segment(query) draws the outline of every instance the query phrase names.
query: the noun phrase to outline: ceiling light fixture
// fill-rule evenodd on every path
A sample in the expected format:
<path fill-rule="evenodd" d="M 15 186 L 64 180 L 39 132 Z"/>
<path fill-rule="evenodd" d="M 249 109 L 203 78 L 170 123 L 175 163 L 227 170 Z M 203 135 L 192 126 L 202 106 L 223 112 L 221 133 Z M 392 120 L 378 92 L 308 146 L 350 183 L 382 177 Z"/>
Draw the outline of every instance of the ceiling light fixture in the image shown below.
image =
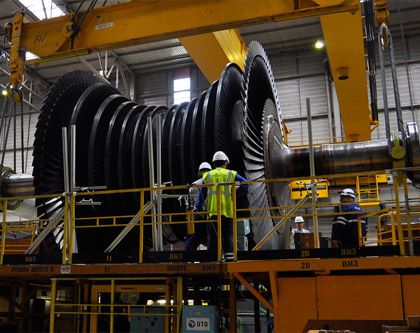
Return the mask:
<path fill-rule="evenodd" d="M 320 40 L 317 40 L 315 44 L 315 48 L 320 49 L 324 47 L 325 45 L 324 41 Z"/>

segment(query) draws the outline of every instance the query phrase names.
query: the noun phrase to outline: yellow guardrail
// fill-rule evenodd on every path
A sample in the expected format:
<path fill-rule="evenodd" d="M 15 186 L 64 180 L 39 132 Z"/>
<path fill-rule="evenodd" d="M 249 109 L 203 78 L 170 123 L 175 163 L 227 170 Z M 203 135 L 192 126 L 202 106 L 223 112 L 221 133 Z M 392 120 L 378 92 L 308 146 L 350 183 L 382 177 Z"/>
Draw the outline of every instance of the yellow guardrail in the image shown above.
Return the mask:
<path fill-rule="evenodd" d="M 377 219 L 377 227 L 378 233 L 371 234 L 361 239 L 361 245 L 367 245 L 371 244 L 376 243 L 380 246 L 384 246 L 388 243 L 392 243 L 392 245 L 397 245 L 397 242 L 399 242 L 398 233 L 398 226 L 395 221 L 397 213 L 395 209 L 389 207 L 389 212 L 379 215 Z M 392 223 L 385 225 L 390 228 L 387 230 L 382 223 L 382 220 L 387 217 L 389 217 Z M 420 225 L 415 226 L 411 225 L 413 230 L 420 230 Z M 405 243 L 409 241 L 408 236 L 403 236 L 403 242 Z M 377 236 L 377 241 L 367 241 L 368 238 L 373 238 Z M 420 212 L 410 212 L 410 215 L 420 215 Z M 412 239 L 420 239 L 420 236 L 412 236 Z M 409 213 L 404 212 L 400 215 L 407 216 Z M 402 235 L 406 229 L 402 226 Z"/>
<path fill-rule="evenodd" d="M 97 332 L 105 327 L 111 332 L 115 331 L 116 320 L 122 320 L 128 325 L 133 319 L 148 321 L 152 317 L 157 329 L 164 326 L 164 332 L 180 332 L 180 317 L 183 304 L 182 283 L 183 279 L 179 277 L 168 280 L 166 277 L 114 277 L 84 277 L 82 284 L 79 278 L 70 278 L 51 278 L 50 332 L 55 332 L 55 320 L 58 316 L 62 320 L 68 318 L 74 321 L 73 331 L 84 331 Z M 73 302 L 71 303 L 62 298 L 58 297 L 58 291 L 68 287 L 73 283 L 77 291 Z M 147 299 L 143 299 L 143 295 L 147 295 Z M 73 329 L 67 328 L 68 332 Z"/>
<path fill-rule="evenodd" d="M 25 253 L 25 246 L 32 245 L 43 232 L 54 231 L 63 233 L 62 246 L 62 263 L 72 263 L 74 238 L 75 232 L 84 229 L 99 228 L 103 230 L 111 228 L 122 228 L 130 226 L 129 220 L 134 221 L 135 225 L 139 226 L 139 242 L 138 246 L 139 256 L 139 263 L 143 263 L 143 253 L 145 246 L 145 228 L 159 227 L 168 224 L 173 226 L 184 225 L 187 231 L 187 226 L 192 224 L 193 212 L 167 212 L 158 214 L 147 210 L 146 198 L 150 198 L 150 193 L 166 192 L 177 193 L 181 196 L 185 196 L 188 190 L 188 186 L 177 186 L 169 187 L 151 188 L 72 193 L 36 196 L 30 198 L 42 198 L 46 200 L 60 200 L 62 203 L 63 215 L 50 220 L 12 221 L 8 220 L 8 201 L 24 200 L 30 197 L 2 198 L 0 200 L 3 208 L 2 235 L 18 231 L 25 231 L 31 235 L 27 243 L 20 245 L 19 250 L 2 236 L 0 250 L 0 264 L 3 264 L 4 255 L 14 252 Z M 233 224 L 234 250 L 234 259 L 237 260 L 237 222 L 243 220 L 249 220 L 255 223 L 266 220 L 273 220 L 284 224 L 288 218 L 292 219 L 296 216 L 311 217 L 306 211 L 310 211 L 313 206 L 317 208 L 316 217 L 321 218 L 333 218 L 336 214 L 332 208 L 342 205 L 338 203 L 319 203 L 315 204 L 302 202 L 300 206 L 300 211 L 296 211 L 296 204 L 272 207 L 258 207 L 236 208 L 236 187 L 232 186 L 232 197 L 234 208 Z M 99 199 L 102 195 L 135 193 L 139 200 L 138 206 L 139 210 L 136 214 L 115 216 L 97 216 L 75 217 L 76 203 L 85 197 Z M 378 245 L 385 245 L 387 239 L 386 235 L 391 233 L 391 241 L 393 245 L 400 244 L 402 254 L 405 254 L 403 247 L 404 239 L 396 236 L 403 235 L 401 222 L 396 224 L 393 217 L 406 216 L 409 223 L 409 215 L 420 214 L 418 207 L 410 210 L 410 214 L 401 211 L 402 207 L 394 200 L 383 200 L 382 203 L 392 208 L 380 209 L 369 208 L 366 212 L 366 216 L 378 218 L 378 233 L 360 238 L 360 246 L 372 245 L 375 241 L 369 241 L 374 237 L 378 237 Z M 193 221 L 197 223 L 217 222 L 218 248 L 218 260 L 222 260 L 221 203 L 218 199 L 218 210 L 212 214 L 217 216 L 216 220 Z M 380 227 L 381 221 L 385 216 L 391 216 L 391 231 L 383 231 Z M 280 182 L 291 182 L 299 178 L 288 178 L 275 180 L 253 181 L 245 182 L 249 184 Z M 378 172 L 374 171 L 370 173 L 361 173 L 334 175 L 332 177 L 354 177 L 358 175 L 374 174 Z M 218 198 L 220 198 L 222 184 L 216 184 Z M 214 186 L 213 184 L 195 186 L 204 187 Z M 237 216 L 250 216 L 245 219 Z M 361 224 L 359 220 L 359 232 L 361 229 Z M 316 178 L 326 177 L 321 175 Z"/>

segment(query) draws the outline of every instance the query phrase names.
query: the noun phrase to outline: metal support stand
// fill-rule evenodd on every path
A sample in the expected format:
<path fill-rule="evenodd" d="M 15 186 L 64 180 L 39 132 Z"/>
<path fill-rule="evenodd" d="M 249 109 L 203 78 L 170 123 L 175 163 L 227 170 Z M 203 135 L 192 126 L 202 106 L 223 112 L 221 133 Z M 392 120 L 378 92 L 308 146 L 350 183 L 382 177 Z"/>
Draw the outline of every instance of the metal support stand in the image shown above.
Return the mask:
<path fill-rule="evenodd" d="M 147 214 L 151 209 L 153 215 L 156 215 L 156 210 L 158 216 L 153 216 L 152 233 L 153 249 L 156 251 L 163 251 L 162 220 L 162 198 L 176 198 L 180 195 L 170 195 L 162 194 L 162 190 L 156 191 L 151 190 L 151 199 L 144 207 L 144 214 Z M 147 124 L 149 129 L 148 134 L 149 160 L 149 171 L 150 187 L 162 187 L 161 164 L 161 143 L 160 139 L 161 129 L 161 118 L 158 114 L 158 122 L 156 146 L 157 146 L 157 183 L 155 186 L 154 177 L 153 143 L 152 121 L 151 117 L 147 117 Z M 138 212 L 128 224 L 108 247 L 104 252 L 109 253 L 115 248 L 140 220 L 140 212 Z"/>
<path fill-rule="evenodd" d="M 405 252 L 404 239 L 402 227 L 401 217 L 400 208 L 400 204 L 398 183 L 398 179 L 397 172 L 393 170 L 392 174 L 395 194 L 396 208 L 397 227 L 398 235 L 398 239 L 400 248 L 400 252 L 403 257 L 407 254 Z"/>
<path fill-rule="evenodd" d="M 265 242 L 280 228 L 282 227 L 284 223 L 288 220 L 289 216 L 282 218 L 279 223 L 275 225 L 273 229 L 265 236 L 263 238 L 252 250 L 253 251 L 260 249 Z M 288 212 L 288 215 L 291 215 L 299 209 L 306 201 L 309 197 L 309 192 Z"/>
<path fill-rule="evenodd" d="M 153 143 L 153 139 L 152 118 L 150 117 L 147 118 L 148 134 L 148 147 L 149 169 L 149 184 L 150 188 L 156 187 L 154 175 L 155 172 L 154 167 L 154 161 L 153 154 L 154 156 Z M 156 207 L 154 204 L 152 207 L 152 235 L 153 249 L 156 251 L 161 250 L 160 245 L 162 244 L 160 241 L 161 235 L 159 233 L 156 216 Z M 155 191 L 151 189 L 150 193 L 151 201 L 154 202 L 155 200 Z"/>
<path fill-rule="evenodd" d="M 157 186 L 158 188 L 162 187 L 162 167 L 161 162 L 162 158 L 161 153 L 161 139 L 162 129 L 161 114 L 157 114 L 157 131 L 156 135 L 157 141 L 157 161 L 156 165 L 157 169 Z M 159 249 L 163 251 L 163 236 L 162 213 L 162 189 L 157 192 L 157 212 L 158 216 L 157 217 L 159 241 Z"/>
<path fill-rule="evenodd" d="M 317 189 L 315 179 L 315 172 L 314 153 L 312 133 L 311 108 L 310 110 L 310 98 L 306 98 L 307 118 L 308 131 L 309 143 L 309 150 L 310 172 L 311 181 L 312 199 L 312 213 L 313 217 L 314 237 L 314 247 L 319 249 L 319 234 L 318 229 L 317 204 Z"/>
<path fill-rule="evenodd" d="M 68 195 L 70 192 L 69 169 L 68 166 L 68 151 L 67 132 L 67 128 L 62 126 L 62 139 L 63 161 L 64 183 L 64 190 L 66 195 L 64 196 L 65 204 L 65 210 L 67 210 L 67 214 L 65 216 L 64 224 L 63 228 L 67 228 L 64 230 L 63 247 L 62 251 L 63 255 L 63 263 L 66 262 L 68 263 L 69 251 L 68 241 L 71 230 L 71 221 L 70 217 L 71 211 L 71 200 Z"/>
<path fill-rule="evenodd" d="M 133 217 L 130 221 L 120 233 L 108 247 L 104 252 L 106 253 L 110 253 L 122 240 L 133 228 L 140 220 L 140 212 L 138 212 L 135 217 Z M 153 205 L 154 204 L 150 201 L 144 205 L 144 214 L 146 214 L 152 209 Z"/>
<path fill-rule="evenodd" d="M 76 182 L 76 127 L 75 125 L 71 125 L 70 130 L 70 150 L 71 156 L 70 163 L 71 161 L 70 168 L 69 194 L 70 193 L 74 193 L 75 192 Z M 78 251 L 77 241 L 75 229 L 73 230 L 72 247 L 73 245 L 72 253 L 77 253 Z M 69 223 L 69 229 L 71 224 L 72 223 Z M 69 178 L 65 176 L 66 180 L 67 179 Z M 70 237 L 70 232 L 68 234 Z"/>
<path fill-rule="evenodd" d="M 413 256 L 414 254 L 413 234 L 412 231 L 411 218 L 409 202 L 408 194 L 407 181 L 407 177 L 405 173 L 404 174 L 403 178 L 404 194 L 406 209 L 406 213 L 407 227 L 409 246 L 409 255 Z"/>

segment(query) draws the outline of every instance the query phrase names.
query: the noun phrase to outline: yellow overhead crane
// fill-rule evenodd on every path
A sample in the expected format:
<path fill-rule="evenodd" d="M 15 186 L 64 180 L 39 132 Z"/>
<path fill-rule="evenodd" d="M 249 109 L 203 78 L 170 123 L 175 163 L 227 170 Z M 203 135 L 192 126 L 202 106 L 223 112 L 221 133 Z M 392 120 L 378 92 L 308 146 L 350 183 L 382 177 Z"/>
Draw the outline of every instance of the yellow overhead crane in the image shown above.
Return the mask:
<path fill-rule="evenodd" d="M 226 63 L 234 62 L 243 67 L 246 48 L 236 28 L 251 25 L 316 16 L 321 16 L 321 21 L 340 106 L 347 141 L 363 141 L 370 140 L 371 122 L 369 115 L 365 61 L 360 4 L 360 0 L 260 0 L 256 1 L 242 0 L 208 0 L 206 1 L 134 1 L 93 9 L 85 15 L 81 12 L 74 15 L 67 15 L 35 22 L 25 23 L 22 12 L 15 15 L 13 25 L 8 25 L 8 39 L 11 44 L 10 68 L 11 72 L 9 94 L 12 98 L 11 87 L 17 87 L 22 81 L 25 64 L 25 52 L 29 51 L 39 57 L 36 63 L 66 58 L 104 50 L 124 47 L 178 37 L 210 82 L 218 78 Z M 386 20 L 386 0 L 378 0 L 379 17 Z M 15 93 L 15 99 L 19 99 L 19 95 Z"/>

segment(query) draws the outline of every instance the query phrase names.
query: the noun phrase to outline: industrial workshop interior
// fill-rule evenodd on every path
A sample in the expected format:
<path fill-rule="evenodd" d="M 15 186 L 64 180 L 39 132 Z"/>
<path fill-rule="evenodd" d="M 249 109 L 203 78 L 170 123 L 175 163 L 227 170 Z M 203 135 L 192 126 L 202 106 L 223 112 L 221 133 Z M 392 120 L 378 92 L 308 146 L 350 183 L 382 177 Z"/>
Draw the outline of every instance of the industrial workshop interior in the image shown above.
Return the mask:
<path fill-rule="evenodd" d="M 0 332 L 420 332 L 420 142 L 417 122 L 420 117 L 420 0 L 202 0 L 198 1 L 50 0 L 0 0 L 0 164 L 1 243 L 0 248 Z"/>

